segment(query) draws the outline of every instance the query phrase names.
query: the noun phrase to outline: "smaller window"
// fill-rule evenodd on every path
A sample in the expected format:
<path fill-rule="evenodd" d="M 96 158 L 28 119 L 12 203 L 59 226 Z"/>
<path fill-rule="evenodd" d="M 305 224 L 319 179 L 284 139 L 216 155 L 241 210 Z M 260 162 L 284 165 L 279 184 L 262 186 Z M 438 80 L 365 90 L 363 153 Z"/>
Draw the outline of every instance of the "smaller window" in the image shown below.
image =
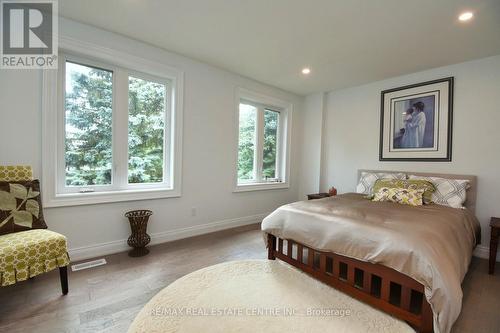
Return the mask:
<path fill-rule="evenodd" d="M 256 190 L 288 187 L 288 169 L 287 165 L 288 151 L 288 134 L 287 129 L 288 113 L 291 106 L 281 102 L 274 103 L 266 97 L 259 98 L 252 94 L 241 94 L 238 107 L 238 145 L 237 180 L 236 191 Z"/>

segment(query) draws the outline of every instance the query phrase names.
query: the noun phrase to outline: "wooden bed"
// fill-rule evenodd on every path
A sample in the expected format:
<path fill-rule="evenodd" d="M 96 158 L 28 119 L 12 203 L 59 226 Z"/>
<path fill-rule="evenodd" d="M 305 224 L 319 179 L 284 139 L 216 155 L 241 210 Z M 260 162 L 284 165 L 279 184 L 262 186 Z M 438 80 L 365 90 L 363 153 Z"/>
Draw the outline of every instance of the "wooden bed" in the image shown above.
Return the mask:
<path fill-rule="evenodd" d="M 315 278 L 355 298 L 398 318 L 407 322 L 419 332 L 433 332 L 433 314 L 430 305 L 425 298 L 423 285 L 410 277 L 391 268 L 378 264 L 374 264 L 343 256 L 335 253 L 319 251 L 290 239 L 282 239 L 270 234 L 267 235 L 268 259 L 273 260 L 278 258 L 303 271 Z M 469 180 L 471 185 L 467 193 L 467 201 L 464 205 L 474 213 L 475 211 L 477 188 L 477 176 L 463 175 L 438 174 L 402 171 L 358 170 L 358 179 L 362 171 L 375 172 L 388 172 L 392 173 L 399 172 L 416 175 Z"/>

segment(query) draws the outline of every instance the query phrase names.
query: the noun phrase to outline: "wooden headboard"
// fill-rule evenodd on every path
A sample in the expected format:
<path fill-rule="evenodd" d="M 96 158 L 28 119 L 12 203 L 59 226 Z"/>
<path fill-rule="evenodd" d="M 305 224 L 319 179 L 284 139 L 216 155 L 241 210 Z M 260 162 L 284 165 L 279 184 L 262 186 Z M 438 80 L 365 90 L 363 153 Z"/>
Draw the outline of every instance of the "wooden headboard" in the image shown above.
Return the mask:
<path fill-rule="evenodd" d="M 467 191 L 467 196 L 465 204 L 465 207 L 475 214 L 476 207 L 477 191 L 477 176 L 469 175 L 444 174 L 436 173 L 413 172 L 411 171 L 397 171 L 375 170 L 371 170 L 360 169 L 358 172 L 358 182 L 362 172 L 385 173 L 403 173 L 407 175 L 413 175 L 431 177 L 437 177 L 449 179 L 456 179 L 469 180 L 470 184 L 470 187 Z"/>

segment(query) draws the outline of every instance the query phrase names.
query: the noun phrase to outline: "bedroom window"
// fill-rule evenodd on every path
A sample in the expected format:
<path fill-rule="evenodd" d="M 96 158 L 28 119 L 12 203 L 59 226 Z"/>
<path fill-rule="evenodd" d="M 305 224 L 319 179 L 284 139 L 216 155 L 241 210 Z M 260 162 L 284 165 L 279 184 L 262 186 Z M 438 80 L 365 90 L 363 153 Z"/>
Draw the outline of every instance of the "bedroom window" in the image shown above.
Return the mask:
<path fill-rule="evenodd" d="M 46 123 L 45 130 L 49 137 L 52 129 L 57 132 L 53 137 L 55 144 L 53 150 L 56 162 L 50 166 L 50 158 L 43 164 L 54 168 L 47 178 L 52 178 L 53 182 L 43 184 L 53 189 L 48 193 L 47 206 L 73 205 L 179 196 L 180 170 L 178 164 L 180 129 L 175 127 L 181 123 L 175 120 L 179 113 L 175 103 L 176 93 L 176 77 L 168 74 L 164 76 L 152 75 L 145 72 L 87 58 L 65 54 L 61 54 L 57 80 L 58 89 L 57 97 L 59 107 L 51 115 L 55 121 Z M 62 124 L 51 129 L 50 124 Z"/>
<path fill-rule="evenodd" d="M 160 185 L 164 188 L 170 188 L 169 166 L 169 155 L 165 154 L 166 136 L 170 131 L 169 124 L 168 107 L 169 81 L 157 78 L 152 78 L 144 74 L 129 74 L 131 71 L 106 65 L 92 65 L 92 61 L 84 60 L 77 62 L 68 57 L 64 64 L 65 75 L 64 96 L 64 173 L 60 188 L 60 193 L 87 193 L 107 191 L 118 191 L 122 189 L 147 189 Z M 121 112 L 124 105 L 128 105 L 128 115 Z M 125 132 L 123 127 L 125 119 L 129 123 Z M 125 151 L 128 156 L 126 162 L 122 156 Z"/>
<path fill-rule="evenodd" d="M 289 142 L 288 144 L 288 124 L 291 105 L 275 99 L 240 90 L 238 109 L 238 143 L 237 180 L 236 191 L 258 190 L 288 187 L 288 167 L 287 163 Z"/>

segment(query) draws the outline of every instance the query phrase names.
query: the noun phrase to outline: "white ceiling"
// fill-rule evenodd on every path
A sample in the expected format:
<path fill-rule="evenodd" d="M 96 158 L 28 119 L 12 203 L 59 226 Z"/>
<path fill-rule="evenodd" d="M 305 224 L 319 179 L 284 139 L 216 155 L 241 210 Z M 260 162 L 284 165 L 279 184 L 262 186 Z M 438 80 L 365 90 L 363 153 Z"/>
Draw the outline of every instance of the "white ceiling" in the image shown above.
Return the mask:
<path fill-rule="evenodd" d="M 500 0 L 207 0 L 59 0 L 59 9 L 62 16 L 131 37 L 295 93 L 304 94 L 341 88 L 477 58 L 500 54 Z M 464 10 L 472 10 L 476 17 L 466 24 L 458 22 L 457 15 Z M 304 66 L 311 67 L 312 73 L 305 78 L 300 72 Z"/>

